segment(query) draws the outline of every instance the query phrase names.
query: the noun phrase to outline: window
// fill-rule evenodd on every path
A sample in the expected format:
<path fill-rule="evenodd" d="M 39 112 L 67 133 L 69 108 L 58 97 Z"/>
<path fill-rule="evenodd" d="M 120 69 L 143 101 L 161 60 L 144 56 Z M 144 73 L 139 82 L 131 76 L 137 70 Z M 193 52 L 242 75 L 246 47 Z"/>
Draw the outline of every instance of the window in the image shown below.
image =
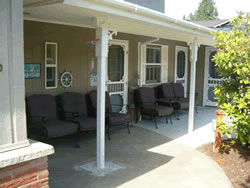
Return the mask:
<path fill-rule="evenodd" d="M 160 83 L 161 81 L 161 46 L 149 45 L 147 45 L 146 50 L 146 84 L 156 83 Z"/>
<path fill-rule="evenodd" d="M 210 54 L 209 59 L 209 73 L 210 77 L 217 79 L 215 78 L 221 78 L 221 75 L 220 77 L 217 71 L 215 66 L 215 62 L 213 60 L 214 55 L 215 57 L 216 51 L 214 51 Z"/>
<path fill-rule="evenodd" d="M 45 42 L 45 87 L 46 89 L 57 88 L 57 43 L 49 42 Z"/>
<path fill-rule="evenodd" d="M 185 52 L 183 51 L 179 51 L 177 55 L 177 77 L 179 78 L 183 78 L 185 74 L 185 61 L 186 63 L 185 56 Z"/>
<path fill-rule="evenodd" d="M 124 52 L 123 48 L 119 45 L 112 45 L 109 47 L 108 58 L 108 79 L 111 81 L 119 81 L 123 79 L 124 73 Z"/>

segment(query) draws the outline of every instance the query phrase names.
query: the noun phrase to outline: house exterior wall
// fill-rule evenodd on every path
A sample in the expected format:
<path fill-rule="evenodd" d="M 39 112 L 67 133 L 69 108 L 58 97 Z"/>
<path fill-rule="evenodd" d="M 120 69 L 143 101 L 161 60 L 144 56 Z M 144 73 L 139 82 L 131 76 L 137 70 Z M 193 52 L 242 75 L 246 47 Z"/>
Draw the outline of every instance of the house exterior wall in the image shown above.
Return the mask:
<path fill-rule="evenodd" d="M 139 5 L 147 8 L 152 9 L 156 11 L 158 11 L 164 13 L 165 13 L 165 0 L 125 0 L 125 1 Z"/>
<path fill-rule="evenodd" d="M 77 27 L 71 27 L 62 25 L 50 24 L 38 22 L 24 21 L 24 55 L 25 63 L 41 63 L 41 77 L 37 79 L 25 79 L 25 83 L 26 95 L 45 93 L 55 95 L 63 92 L 67 90 L 59 86 L 61 85 L 58 82 L 58 88 L 54 89 L 45 89 L 45 72 L 44 53 L 45 41 L 53 42 L 57 42 L 58 46 L 58 75 L 66 70 L 72 72 L 73 78 L 73 83 L 72 88 L 66 89 L 69 91 L 82 92 L 82 93 L 86 92 L 91 88 L 89 85 L 89 63 L 92 57 L 95 57 L 95 50 L 88 48 L 87 43 L 88 42 L 95 39 L 95 30 Z"/>
<path fill-rule="evenodd" d="M 90 62 L 93 57 L 95 58 L 95 48 L 88 48 L 88 42 L 95 39 L 95 30 L 92 29 L 76 27 L 29 21 L 24 21 L 24 49 L 25 63 L 41 63 L 41 77 L 38 79 L 26 79 L 25 82 L 26 96 L 37 94 L 45 93 L 54 95 L 62 93 L 66 91 L 73 91 L 83 93 L 85 93 L 91 90 L 95 89 L 95 87 L 91 87 L 89 83 L 90 67 Z M 73 83 L 71 88 L 63 89 L 58 82 L 58 88 L 54 89 L 45 89 L 44 72 L 44 49 L 45 41 L 54 42 L 58 42 L 58 75 L 65 70 L 72 72 L 73 78 Z M 138 43 L 150 40 L 153 38 L 142 36 L 134 35 L 123 33 L 118 33 L 118 35 L 113 37 L 114 39 L 125 40 L 129 41 L 128 70 L 128 90 L 129 92 L 131 87 L 137 86 L 138 70 Z M 175 45 L 188 47 L 187 43 L 183 42 L 163 39 L 161 39 L 155 43 L 157 44 L 168 45 L 169 49 L 168 56 L 168 82 L 174 82 L 175 56 Z M 200 101 L 202 102 L 203 83 L 204 75 L 204 60 L 205 50 L 204 46 L 200 46 L 197 64 L 197 73 L 196 86 L 199 96 Z M 188 84 L 189 86 L 190 65 L 190 61 L 188 61 Z M 95 72 L 96 70 L 96 61 L 95 63 Z"/>

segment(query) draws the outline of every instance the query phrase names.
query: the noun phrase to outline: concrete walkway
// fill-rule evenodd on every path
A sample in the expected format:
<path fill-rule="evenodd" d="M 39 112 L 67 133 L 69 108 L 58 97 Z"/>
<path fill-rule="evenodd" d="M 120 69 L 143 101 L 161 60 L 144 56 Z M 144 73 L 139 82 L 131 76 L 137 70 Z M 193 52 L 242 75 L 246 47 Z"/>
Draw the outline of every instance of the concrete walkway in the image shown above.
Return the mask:
<path fill-rule="evenodd" d="M 194 131 L 190 136 L 188 133 L 188 111 L 184 111 L 180 112 L 180 120 L 176 120 L 175 118 L 171 118 L 173 119 L 173 124 L 171 125 L 170 123 L 166 124 L 165 119 L 160 120 L 159 118 L 158 123 L 158 129 L 156 129 L 154 125 L 154 121 L 149 120 L 145 120 L 141 121 L 133 125 L 138 126 L 153 131 L 157 133 L 168 137 L 175 140 L 174 141 L 174 142 L 184 144 L 190 147 L 195 148 L 207 143 L 212 142 L 214 141 L 215 135 L 213 128 L 213 124 L 212 121 L 216 119 L 216 108 L 214 107 L 198 107 L 198 113 L 195 113 L 194 118 Z"/>
<path fill-rule="evenodd" d="M 115 131 L 111 134 L 111 141 L 106 140 L 106 160 L 110 163 L 117 165 L 121 168 L 103 176 L 97 176 L 91 175 L 88 171 L 78 168 L 81 166 L 89 163 L 95 161 L 96 149 L 95 133 L 82 134 L 81 149 L 72 148 L 72 143 L 70 139 L 63 139 L 54 141 L 55 150 L 55 154 L 49 157 L 50 184 L 51 188 L 84 188 L 111 188 L 115 187 L 126 188 L 185 188 L 217 188 L 227 188 L 232 187 L 231 184 L 221 168 L 212 160 L 203 154 L 191 148 L 173 141 L 165 136 L 158 134 L 148 130 L 137 127 L 131 127 L 131 135 L 128 134 L 126 129 Z"/>

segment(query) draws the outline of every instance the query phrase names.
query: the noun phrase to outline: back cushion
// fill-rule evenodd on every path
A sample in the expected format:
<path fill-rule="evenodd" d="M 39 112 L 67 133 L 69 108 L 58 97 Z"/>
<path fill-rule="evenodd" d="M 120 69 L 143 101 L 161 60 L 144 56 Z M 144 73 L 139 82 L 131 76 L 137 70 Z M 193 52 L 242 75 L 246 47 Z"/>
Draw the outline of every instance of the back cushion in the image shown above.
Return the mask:
<path fill-rule="evenodd" d="M 142 87 L 138 89 L 138 94 L 141 105 L 145 106 L 146 105 L 154 104 L 156 103 L 155 90 L 154 88 L 152 88 Z"/>
<path fill-rule="evenodd" d="M 87 115 L 87 112 L 85 99 L 84 95 L 83 95 L 79 93 L 71 92 L 67 92 L 60 95 L 58 97 L 58 101 L 60 104 L 61 110 L 64 112 L 70 112 L 74 113 L 75 112 L 79 114 L 80 116 L 83 115 Z"/>
<path fill-rule="evenodd" d="M 97 106 L 97 91 L 95 90 L 91 91 L 88 93 L 88 98 L 89 98 L 91 102 L 90 105 L 92 106 L 91 108 L 96 110 Z M 111 103 L 110 99 L 109 94 L 108 92 L 105 92 L 105 104 L 106 110 L 110 110 L 110 111 L 112 110 Z"/>
<path fill-rule="evenodd" d="M 172 85 L 168 83 L 165 83 L 160 86 L 162 93 L 163 96 L 161 97 L 167 97 L 165 98 L 170 97 L 174 97 L 175 96 L 174 91 Z"/>
<path fill-rule="evenodd" d="M 184 96 L 184 88 L 182 84 L 180 83 L 172 83 L 172 84 L 174 91 L 175 96 L 178 97 L 183 98 Z"/>
<path fill-rule="evenodd" d="M 43 117 L 46 119 L 56 119 L 57 117 L 57 113 L 55 97 L 50 95 L 34 95 L 26 98 L 27 113 L 28 117 L 34 120 L 34 119 L 41 120 L 42 116 Z"/>

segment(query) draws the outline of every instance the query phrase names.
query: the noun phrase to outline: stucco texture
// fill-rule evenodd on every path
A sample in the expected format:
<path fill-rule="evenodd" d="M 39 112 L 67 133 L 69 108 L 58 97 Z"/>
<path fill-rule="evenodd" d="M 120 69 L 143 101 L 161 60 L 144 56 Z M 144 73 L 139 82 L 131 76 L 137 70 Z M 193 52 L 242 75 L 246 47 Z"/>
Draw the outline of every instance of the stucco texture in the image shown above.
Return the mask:
<path fill-rule="evenodd" d="M 45 84 L 44 77 L 45 73 L 44 60 L 45 42 L 57 42 L 58 46 L 58 76 L 66 70 L 72 72 L 73 78 L 73 82 L 72 87 L 67 89 L 67 91 L 72 91 L 84 93 L 95 88 L 90 86 L 89 76 L 91 72 L 96 72 L 96 66 L 95 49 L 87 47 L 89 42 L 95 39 L 95 30 L 93 29 L 70 26 L 61 25 L 37 22 L 29 21 L 24 21 L 24 55 L 25 63 L 41 63 L 41 77 L 37 79 L 25 79 L 25 86 L 26 96 L 34 94 L 38 94 L 45 93 L 54 95 L 62 93 L 66 91 L 66 89 L 62 88 L 58 81 L 58 88 L 54 89 L 45 89 Z M 151 39 L 153 38 L 123 33 L 118 33 L 113 39 L 126 40 L 129 42 L 128 61 L 128 83 L 129 89 L 137 84 L 138 72 L 138 43 Z M 175 46 L 184 46 L 188 47 L 186 42 L 161 39 L 155 43 L 159 44 L 168 45 L 169 49 L 168 56 L 168 82 L 174 82 L 175 54 Z M 205 46 L 199 48 L 198 55 L 196 77 L 196 90 L 199 94 L 200 105 L 201 104 L 203 96 L 204 66 L 205 60 Z M 95 69 L 90 71 L 90 62 L 93 57 L 95 60 Z M 188 61 L 188 90 L 190 81 L 189 77 L 190 75 L 190 61 Z"/>

